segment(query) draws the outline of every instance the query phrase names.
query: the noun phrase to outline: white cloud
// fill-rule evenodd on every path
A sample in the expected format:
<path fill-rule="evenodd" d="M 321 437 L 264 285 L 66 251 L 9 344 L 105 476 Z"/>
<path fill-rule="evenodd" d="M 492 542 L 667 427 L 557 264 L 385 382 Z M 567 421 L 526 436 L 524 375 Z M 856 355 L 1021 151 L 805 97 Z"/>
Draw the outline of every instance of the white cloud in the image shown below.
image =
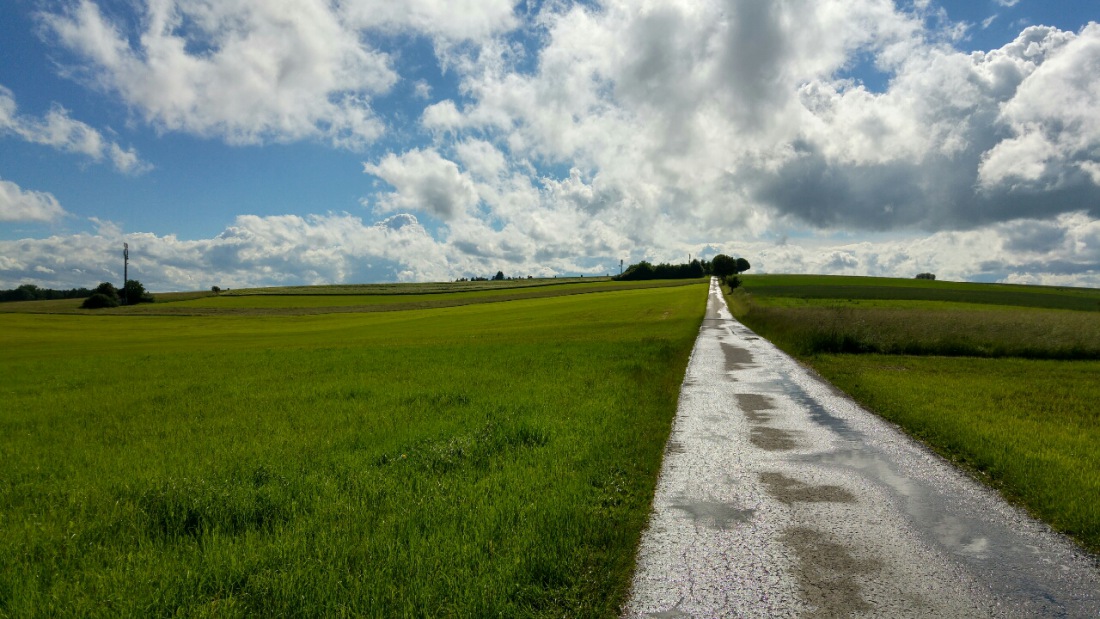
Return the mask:
<path fill-rule="evenodd" d="M 28 190 L 24 190 L 15 183 L 0 179 L 0 221 L 13 222 L 53 222 L 63 217 L 66 213 L 54 196 L 49 193 Z"/>
<path fill-rule="evenodd" d="M 401 32 L 410 30 L 457 41 L 468 39 L 480 39 L 500 31 L 510 30 L 518 24 L 513 12 L 514 0 L 404 0 L 400 2 L 389 0 L 347 0 L 339 6 L 349 22 L 360 28 L 380 29 Z"/>
<path fill-rule="evenodd" d="M 65 109 L 56 105 L 41 119 L 19 114 L 13 93 L 5 87 L 0 86 L 0 131 L 16 135 L 28 142 L 50 146 L 65 152 L 83 154 L 98 162 L 107 159 L 120 171 L 126 173 L 141 173 L 152 167 L 141 160 L 134 149 L 124 149 L 116 143 L 106 139 L 99 131 L 80 121 L 71 118 Z"/>
<path fill-rule="evenodd" d="M 339 147 L 357 148 L 378 138 L 384 127 L 370 107 L 370 97 L 385 92 L 398 80 L 387 55 L 369 47 L 328 2 L 253 2 L 249 0 L 201 0 L 195 1 L 147 0 L 136 31 L 132 33 L 107 17 L 95 2 L 81 0 L 63 12 L 41 15 L 51 35 L 89 64 L 82 72 L 99 87 L 116 93 L 149 122 L 162 129 L 220 137 L 235 145 L 324 138 Z"/>
<path fill-rule="evenodd" d="M 443 219 L 449 219 L 464 213 L 477 204 L 479 198 L 473 182 L 461 172 L 454 162 L 443 158 L 434 150 L 420 150 L 416 149 L 398 156 L 389 154 L 376 164 L 364 163 L 364 172 L 380 178 L 395 188 L 394 192 L 383 197 L 376 205 L 381 211 L 388 212 L 409 210 L 432 214 Z"/>
<path fill-rule="evenodd" d="M 1066 37 L 1064 33 L 1038 27 L 1028 28 L 1020 39 L 1031 38 L 1023 54 L 1036 60 L 1037 66 L 1020 85 L 1014 96 L 1001 108 L 1000 121 L 1010 128 L 1014 136 L 999 143 L 985 154 L 979 172 L 979 182 L 986 189 L 1002 185 L 1056 188 L 1067 183 L 1080 182 L 1082 176 L 1096 185 L 1092 172 L 1100 161 L 1100 86 L 1095 77 L 1100 61 L 1100 24 L 1089 24 L 1077 37 Z"/>
<path fill-rule="evenodd" d="M 617 271 L 618 259 L 683 262 L 689 254 L 707 257 L 719 252 L 749 258 L 754 273 L 824 273 L 911 277 L 922 272 L 934 272 L 939 279 L 1005 281 L 1100 287 L 1100 220 L 1081 212 L 1068 213 L 1049 220 L 1016 220 L 973 230 L 940 232 L 928 236 L 848 242 L 834 238 L 807 238 L 797 244 L 742 241 L 713 245 L 672 243 L 656 252 L 630 255 L 631 248 L 612 227 L 585 227 L 574 230 L 572 237 L 556 235 L 560 227 L 552 223 L 548 237 L 534 241 L 540 211 L 532 210 L 532 220 L 494 230 L 475 219 L 462 219 L 441 239 L 434 238 L 411 214 L 399 213 L 370 225 L 347 213 L 301 216 L 241 216 L 215 238 L 194 240 L 144 233 L 125 234 L 110 222 L 100 222 L 96 233 L 0 242 L 0 289 L 30 282 L 53 288 L 87 286 L 120 279 L 119 248 L 123 241 L 130 243 L 130 273 L 155 291 L 208 289 L 212 284 L 224 287 L 388 281 L 443 281 L 469 275 L 488 276 L 500 269 L 509 275 L 602 274 Z"/>

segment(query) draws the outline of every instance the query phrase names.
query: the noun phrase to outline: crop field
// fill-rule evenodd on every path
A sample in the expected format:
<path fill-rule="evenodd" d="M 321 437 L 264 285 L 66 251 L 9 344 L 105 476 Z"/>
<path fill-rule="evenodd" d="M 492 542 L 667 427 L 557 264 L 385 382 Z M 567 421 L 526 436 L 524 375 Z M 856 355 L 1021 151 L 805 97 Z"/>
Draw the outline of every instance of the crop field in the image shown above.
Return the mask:
<path fill-rule="evenodd" d="M 500 302 L 632 289 L 700 284 L 706 280 L 659 280 L 640 282 L 617 282 L 604 278 L 572 278 L 568 279 L 519 280 L 498 282 L 461 282 L 446 284 L 381 284 L 350 286 L 291 287 L 267 289 L 236 290 L 222 293 L 202 292 L 157 294 L 157 303 L 94 311 L 94 315 L 299 315 L 328 313 L 393 311 L 453 307 L 479 303 Z M 82 299 L 63 300 L 12 302 L 0 304 L 0 312 L 72 314 L 90 314 L 80 308 Z"/>
<path fill-rule="evenodd" d="M 200 316 L 0 314 L 0 373 L 5 404 L 0 410 L 0 616 L 438 616 L 615 616 L 625 596 L 687 360 L 705 308 L 705 286 L 686 285 L 391 312 Z"/>
<path fill-rule="evenodd" d="M 1100 398 L 1100 311 L 1095 304 L 1100 291 L 1088 289 L 1029 287 L 877 278 L 846 278 L 822 276 L 742 276 L 744 285 L 729 296 L 732 313 L 752 329 L 810 365 L 826 379 L 945 456 L 963 465 L 1011 499 L 1093 551 L 1100 550 Z M 1012 294 L 1011 303 L 1001 302 L 1004 294 Z"/>

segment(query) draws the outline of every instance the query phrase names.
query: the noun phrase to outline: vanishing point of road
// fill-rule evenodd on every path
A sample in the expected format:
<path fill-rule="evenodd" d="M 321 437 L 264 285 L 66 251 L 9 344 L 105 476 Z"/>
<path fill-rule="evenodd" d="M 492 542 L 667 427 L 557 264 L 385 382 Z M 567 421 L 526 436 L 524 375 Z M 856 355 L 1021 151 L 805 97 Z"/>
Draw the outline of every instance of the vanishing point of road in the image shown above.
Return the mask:
<path fill-rule="evenodd" d="M 706 315 L 689 362 L 648 528 L 643 537 L 627 617 L 1100 617 L 1100 568 L 1096 558 L 1083 552 L 875 415 L 866 411 L 731 317 L 716 281 L 712 280 Z"/>

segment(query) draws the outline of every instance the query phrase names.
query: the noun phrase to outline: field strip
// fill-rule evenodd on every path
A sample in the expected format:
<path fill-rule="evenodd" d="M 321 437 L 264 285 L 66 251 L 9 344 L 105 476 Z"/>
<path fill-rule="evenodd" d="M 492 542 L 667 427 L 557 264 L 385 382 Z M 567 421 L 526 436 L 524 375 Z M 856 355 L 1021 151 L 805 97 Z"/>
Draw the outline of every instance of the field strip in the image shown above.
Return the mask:
<path fill-rule="evenodd" d="M 685 376 L 648 527 L 642 540 L 626 617 L 749 617 L 844 616 L 854 613 L 896 617 L 1097 616 L 1100 612 L 1100 570 L 1089 556 L 879 418 L 867 412 L 731 317 L 716 283 L 712 282 L 706 315 Z"/>

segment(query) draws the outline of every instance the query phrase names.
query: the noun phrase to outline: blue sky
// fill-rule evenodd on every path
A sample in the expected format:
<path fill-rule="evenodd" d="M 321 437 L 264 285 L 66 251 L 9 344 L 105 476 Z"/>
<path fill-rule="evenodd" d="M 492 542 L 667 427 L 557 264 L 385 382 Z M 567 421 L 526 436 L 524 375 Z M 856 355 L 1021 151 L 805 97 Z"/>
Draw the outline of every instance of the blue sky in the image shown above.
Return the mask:
<path fill-rule="evenodd" d="M 510 275 L 603 274 L 625 260 L 677 261 L 720 251 L 746 257 L 759 272 L 810 272 L 903 276 L 931 270 L 943 279 L 1100 286 L 1100 25 L 1096 2 L 878 0 L 515 2 L 507 0 L 358 0 L 272 3 L 259 0 L 5 0 L 0 31 L 0 288 L 30 283 L 57 288 L 120 280 L 119 247 L 130 242 L 132 271 L 154 291 L 308 283 L 438 280 L 503 271 Z"/>

